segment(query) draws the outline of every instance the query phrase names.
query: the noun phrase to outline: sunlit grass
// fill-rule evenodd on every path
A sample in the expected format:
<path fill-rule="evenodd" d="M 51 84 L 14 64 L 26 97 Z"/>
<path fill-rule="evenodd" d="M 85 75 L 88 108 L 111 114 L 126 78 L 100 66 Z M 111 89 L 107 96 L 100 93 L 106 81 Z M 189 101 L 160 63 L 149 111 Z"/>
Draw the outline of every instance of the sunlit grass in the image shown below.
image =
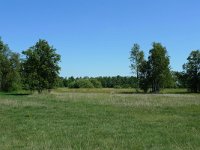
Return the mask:
<path fill-rule="evenodd" d="M 51 94 L 45 93 L 41 94 L 23 95 L 0 93 L 0 149 L 93 149 L 167 149 L 200 149 L 200 94 L 131 94 L 133 89 L 74 89 L 56 89 Z"/>
<path fill-rule="evenodd" d="M 55 89 L 54 91 L 62 93 L 68 92 L 71 93 L 116 93 L 121 94 L 119 93 L 124 94 L 131 94 L 136 93 L 136 90 L 131 88 L 126 89 L 122 88 L 117 89 L 113 88 L 84 88 L 86 89 L 82 88 L 78 89 L 60 88 Z M 188 89 L 182 89 L 178 88 L 176 89 L 170 88 L 168 89 L 163 89 L 159 92 L 162 94 L 183 94 L 188 93 L 187 90 Z M 139 93 L 143 93 L 142 90 L 139 90 Z"/>

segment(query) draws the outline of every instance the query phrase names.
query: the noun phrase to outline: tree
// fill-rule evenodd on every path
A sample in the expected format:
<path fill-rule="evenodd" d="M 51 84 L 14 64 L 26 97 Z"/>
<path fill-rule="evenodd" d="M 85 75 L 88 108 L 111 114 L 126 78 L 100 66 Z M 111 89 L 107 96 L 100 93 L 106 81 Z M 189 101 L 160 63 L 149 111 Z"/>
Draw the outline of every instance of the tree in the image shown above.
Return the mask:
<path fill-rule="evenodd" d="M 170 66 L 169 67 L 170 63 L 169 56 L 168 56 L 166 48 L 161 45 L 160 43 L 155 43 L 154 41 L 153 46 L 153 47 L 149 52 L 150 57 L 149 55 L 148 61 L 150 69 L 150 74 L 149 78 L 152 88 L 152 92 L 159 92 L 160 90 L 160 88 L 164 88 L 164 86 L 169 79 L 171 79 Z"/>
<path fill-rule="evenodd" d="M 59 77 L 58 76 L 57 81 L 56 87 L 64 87 L 64 83 L 65 79 L 63 77 Z"/>
<path fill-rule="evenodd" d="M 130 58 L 129 58 L 131 62 L 131 66 L 130 67 L 134 74 L 136 74 L 137 81 L 137 85 L 136 90 L 138 90 L 139 84 L 139 67 L 143 61 L 144 59 L 144 52 L 140 50 L 140 46 L 138 44 L 134 44 L 131 50 L 130 54 Z"/>
<path fill-rule="evenodd" d="M 187 84 L 188 88 L 191 92 L 195 92 L 196 93 L 200 91 L 200 50 L 194 50 L 196 51 L 192 51 L 187 59 L 188 61 L 187 63 L 183 65 L 183 70 L 184 68 L 187 78 Z"/>
<path fill-rule="evenodd" d="M 187 88 L 187 75 L 184 71 L 180 72 L 176 71 L 177 72 L 173 72 L 173 75 L 175 79 L 175 83 L 177 87 L 182 88 Z"/>
<path fill-rule="evenodd" d="M 70 83 L 74 82 L 75 80 L 76 79 L 72 76 L 68 78 L 66 78 L 68 77 L 64 78 L 63 83 L 65 87 L 68 87 Z"/>
<path fill-rule="evenodd" d="M 141 64 L 139 66 L 139 85 L 140 89 L 141 89 L 146 93 L 147 93 L 149 88 L 150 81 L 149 77 L 150 79 L 150 69 L 151 71 L 150 67 L 149 62 L 145 60 L 143 60 Z"/>
<path fill-rule="evenodd" d="M 39 40 L 35 45 L 31 47 L 28 50 L 21 52 L 27 57 L 23 60 L 22 65 L 22 70 L 23 80 L 25 85 L 27 89 L 32 90 L 36 90 L 40 93 L 45 89 L 51 90 L 56 84 L 60 68 L 58 64 L 60 60 L 60 55 L 56 53 L 56 49 L 55 49 L 51 46 L 49 46 L 48 42 L 44 40 Z"/>
<path fill-rule="evenodd" d="M 20 88 L 20 75 L 19 71 L 20 69 L 20 65 L 19 54 L 11 52 L 11 51 L 8 46 L 9 45 L 4 44 L 2 40 L 0 38 L 0 90 L 5 91 L 9 91 L 16 90 Z"/>

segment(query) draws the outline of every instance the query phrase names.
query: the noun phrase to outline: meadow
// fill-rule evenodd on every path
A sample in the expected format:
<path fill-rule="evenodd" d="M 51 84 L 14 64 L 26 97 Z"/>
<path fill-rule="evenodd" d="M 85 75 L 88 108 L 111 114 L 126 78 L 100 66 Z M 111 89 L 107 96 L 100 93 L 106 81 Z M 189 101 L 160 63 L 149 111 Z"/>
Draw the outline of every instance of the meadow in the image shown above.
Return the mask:
<path fill-rule="evenodd" d="M 161 92 L 163 94 L 138 94 L 134 93 L 133 89 L 71 89 L 62 88 L 51 91 L 51 93 L 36 94 L 20 93 L 0 93 L 0 149 L 63 149 L 85 149 L 89 150 L 102 149 L 102 150 L 109 149 L 132 149 L 141 150 L 145 149 L 164 150 L 174 149 L 181 150 L 191 149 L 192 150 L 200 149 L 200 94 L 188 94 L 184 89 L 174 90 L 165 90 Z"/>

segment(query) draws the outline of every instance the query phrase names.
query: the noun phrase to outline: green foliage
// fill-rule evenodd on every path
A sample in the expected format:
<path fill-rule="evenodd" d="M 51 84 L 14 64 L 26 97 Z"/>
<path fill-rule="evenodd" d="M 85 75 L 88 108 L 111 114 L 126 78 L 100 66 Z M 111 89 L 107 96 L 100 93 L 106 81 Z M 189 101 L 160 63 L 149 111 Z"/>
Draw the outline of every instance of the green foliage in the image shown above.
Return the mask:
<path fill-rule="evenodd" d="M 69 88 L 94 88 L 94 86 L 90 80 L 88 79 L 81 79 L 74 81 L 69 84 Z"/>
<path fill-rule="evenodd" d="M 73 77 L 68 77 L 70 78 L 65 78 L 63 79 L 63 83 L 65 87 L 69 87 L 70 84 L 75 81 L 75 78 Z"/>
<path fill-rule="evenodd" d="M 32 90 L 36 90 L 40 93 L 45 89 L 51 89 L 55 87 L 84 88 L 134 88 L 138 91 L 139 86 L 144 92 L 148 92 L 151 87 L 151 92 L 159 92 L 163 88 L 183 88 L 187 87 L 189 91 L 194 92 L 200 92 L 200 50 L 192 51 L 187 60 L 189 61 L 184 65 L 184 72 L 170 72 L 170 61 L 167 52 L 166 48 L 159 43 L 153 43 L 153 46 L 149 53 L 148 61 L 144 59 L 144 52 L 140 50 L 140 46 L 135 43 L 130 53 L 131 69 L 136 77 L 124 77 L 120 76 L 110 77 L 99 77 L 91 78 L 87 77 L 81 78 L 76 78 L 72 77 L 68 78 L 59 77 L 58 75 L 60 68 L 58 64 L 60 60 L 60 55 L 56 54 L 56 49 L 49 45 L 47 41 L 43 40 L 39 40 L 35 45 L 31 47 L 27 50 L 22 52 L 26 58 L 22 60 L 22 64 L 20 61 L 20 57 L 19 54 L 11 52 L 8 46 L 0 40 L 0 90 L 5 91 L 11 91 L 21 89 L 22 85 L 24 89 Z"/>
<path fill-rule="evenodd" d="M 160 43 L 156 43 L 154 42 L 152 46 L 154 47 L 149 51 L 149 54 L 148 61 L 145 60 L 143 52 L 141 52 L 141 56 L 139 61 L 140 62 L 135 65 L 134 64 L 132 68 L 135 69 L 137 65 L 137 75 L 139 82 L 139 87 L 146 93 L 151 86 L 151 92 L 159 92 L 161 88 L 168 87 L 172 86 L 173 82 L 172 73 L 171 75 L 169 63 L 170 65 L 169 56 L 168 57 L 167 52 L 166 48 L 161 45 Z M 138 48 L 137 44 L 133 50 L 137 51 L 131 55 L 135 56 L 139 51 Z M 133 58 L 134 62 L 136 62 L 136 58 Z"/>
<path fill-rule="evenodd" d="M 137 85 L 137 78 L 135 77 L 129 77 L 116 76 L 112 77 L 97 77 L 96 79 L 101 82 L 103 88 L 112 88 L 121 86 L 119 87 L 123 88 L 135 88 Z"/>
<path fill-rule="evenodd" d="M 185 72 L 181 72 L 175 71 L 177 72 L 173 72 L 173 76 L 175 83 L 178 88 L 186 88 L 187 86 L 187 76 Z"/>
<path fill-rule="evenodd" d="M 72 81 L 74 82 L 70 82 L 68 85 L 68 88 L 79 88 L 79 87 L 76 81 Z"/>
<path fill-rule="evenodd" d="M 92 83 L 95 88 L 113 88 L 117 87 L 124 88 L 132 88 L 136 87 L 137 83 L 137 81 L 136 77 L 128 77 L 117 76 L 113 77 L 97 77 L 93 78 L 95 77 L 90 78 L 86 77 L 88 78 L 73 78 L 75 77 L 64 78 L 63 81 L 65 87 L 74 88 L 78 88 L 77 83 L 76 85 L 77 80 L 84 79 L 88 79 Z"/>
<path fill-rule="evenodd" d="M 149 52 L 148 62 L 150 67 L 150 73 L 149 78 L 152 89 L 152 92 L 159 92 L 162 87 L 163 89 L 167 81 L 171 79 L 170 67 L 169 65 L 170 63 L 169 56 L 168 56 L 166 48 L 161 45 L 160 43 L 155 43 L 154 41 L 153 46 L 153 47 Z"/>
<path fill-rule="evenodd" d="M 66 87 L 64 85 L 64 81 L 65 79 L 63 77 L 59 77 L 57 78 L 56 87 Z"/>
<path fill-rule="evenodd" d="M 139 85 L 140 89 L 141 89 L 146 93 L 147 93 L 149 88 L 150 82 L 149 78 L 150 70 L 150 66 L 148 61 L 144 60 L 139 66 Z"/>
<path fill-rule="evenodd" d="M 194 51 L 192 51 L 187 59 L 188 61 L 183 67 L 185 71 L 187 78 L 187 83 L 188 89 L 192 92 L 200 92 L 200 51 L 198 50 Z"/>
<path fill-rule="evenodd" d="M 8 46 L 9 45 L 4 44 L 3 41 L 0 40 L 0 90 L 4 91 L 8 91 L 17 90 L 21 88 L 20 80 L 21 80 L 19 71 L 20 69 L 20 65 L 19 54 L 11 52 L 11 51 Z"/>
<path fill-rule="evenodd" d="M 94 88 L 94 86 L 91 82 L 90 80 L 86 79 L 81 79 L 77 81 L 77 84 L 79 88 Z"/>
<path fill-rule="evenodd" d="M 166 78 L 168 79 L 165 79 L 163 86 L 163 88 L 176 88 L 177 86 L 175 81 L 175 77 L 172 71 L 168 71 L 166 74 Z"/>
<path fill-rule="evenodd" d="M 56 49 L 52 48 L 54 47 L 49 46 L 48 42 L 44 40 L 39 40 L 32 48 L 31 46 L 28 50 L 21 52 L 27 57 L 23 60 L 22 65 L 22 70 L 23 80 L 25 85 L 27 89 L 32 90 L 36 90 L 40 93 L 45 89 L 52 89 L 56 84 L 60 67 L 59 68 L 58 63 L 60 60 L 60 55 L 56 54 Z"/>
<path fill-rule="evenodd" d="M 131 62 L 131 66 L 130 67 L 133 73 L 136 74 L 137 80 L 138 80 L 137 83 L 137 89 L 138 91 L 139 83 L 139 67 L 142 63 L 144 60 L 144 52 L 140 50 L 140 46 L 138 44 L 134 44 L 134 45 L 131 50 L 130 54 L 130 58 L 129 58 Z"/>
<path fill-rule="evenodd" d="M 101 82 L 94 78 L 92 78 L 91 80 L 90 78 L 90 82 L 93 84 L 94 88 L 102 88 L 102 86 Z"/>

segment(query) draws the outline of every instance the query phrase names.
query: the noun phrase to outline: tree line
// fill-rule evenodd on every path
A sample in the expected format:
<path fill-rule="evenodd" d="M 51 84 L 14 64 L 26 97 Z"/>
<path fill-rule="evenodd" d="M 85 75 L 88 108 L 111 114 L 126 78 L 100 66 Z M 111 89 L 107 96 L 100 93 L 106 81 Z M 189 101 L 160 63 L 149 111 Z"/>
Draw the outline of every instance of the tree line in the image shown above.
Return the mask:
<path fill-rule="evenodd" d="M 26 50 L 22 51 L 21 55 L 10 50 L 8 45 L 6 44 L 0 39 L 0 91 L 13 91 L 23 89 L 33 91 L 37 90 L 40 94 L 44 90 L 50 90 L 55 87 L 82 88 L 136 88 L 138 92 L 140 88 L 145 92 L 149 92 L 158 93 L 161 89 L 166 88 L 187 88 L 191 92 L 200 92 L 200 51 L 196 50 L 192 51 L 187 59 L 187 62 L 183 66 L 183 71 L 180 72 L 176 71 L 172 71 L 170 67 L 170 61 L 166 47 L 159 43 L 154 42 L 151 49 L 149 51 L 149 55 L 146 60 L 143 52 L 138 44 L 134 44 L 130 52 L 130 59 L 131 63 L 130 67 L 133 73 L 133 76 L 121 77 L 123 76 L 107 77 L 81 77 L 77 78 L 71 77 L 67 78 L 59 77 L 60 68 L 58 64 L 60 62 L 61 56 L 56 53 L 56 49 L 52 46 L 45 40 L 41 40 L 41 39 L 32 46 Z"/>
<path fill-rule="evenodd" d="M 68 77 L 59 77 L 57 85 L 57 87 L 77 88 L 136 88 L 139 92 L 138 85 L 138 81 L 136 77 L 134 76 L 121 76 L 117 75 L 119 76 L 107 77 L 72 77 L 74 76 Z M 182 72 L 174 71 L 172 71 L 170 72 L 171 76 L 170 80 L 165 84 L 165 88 L 187 88 L 186 75 Z"/>
<path fill-rule="evenodd" d="M 136 83 L 137 81 L 136 77 L 130 76 L 132 77 L 125 77 L 121 76 L 117 75 L 119 76 L 109 77 L 80 77 L 74 78 L 76 77 L 72 77 L 74 76 L 66 78 L 60 77 L 59 80 L 58 86 L 60 87 L 77 88 L 134 88 L 136 87 Z"/>
<path fill-rule="evenodd" d="M 171 70 L 170 65 L 170 61 L 166 47 L 165 47 L 160 43 L 153 42 L 151 50 L 150 48 L 149 53 L 148 59 L 146 59 L 145 60 L 144 53 L 140 48 L 139 44 L 134 44 L 131 50 L 130 55 L 131 66 L 130 66 L 137 79 L 137 89 L 141 89 L 145 92 L 159 93 L 161 89 L 166 87 L 170 87 L 174 84 L 176 86 L 181 86 L 186 88 L 191 92 L 196 92 L 194 93 L 200 92 L 200 51 L 198 50 L 194 50 L 192 51 L 187 59 L 187 63 L 183 64 L 183 71 L 181 72 L 175 72 Z"/>

